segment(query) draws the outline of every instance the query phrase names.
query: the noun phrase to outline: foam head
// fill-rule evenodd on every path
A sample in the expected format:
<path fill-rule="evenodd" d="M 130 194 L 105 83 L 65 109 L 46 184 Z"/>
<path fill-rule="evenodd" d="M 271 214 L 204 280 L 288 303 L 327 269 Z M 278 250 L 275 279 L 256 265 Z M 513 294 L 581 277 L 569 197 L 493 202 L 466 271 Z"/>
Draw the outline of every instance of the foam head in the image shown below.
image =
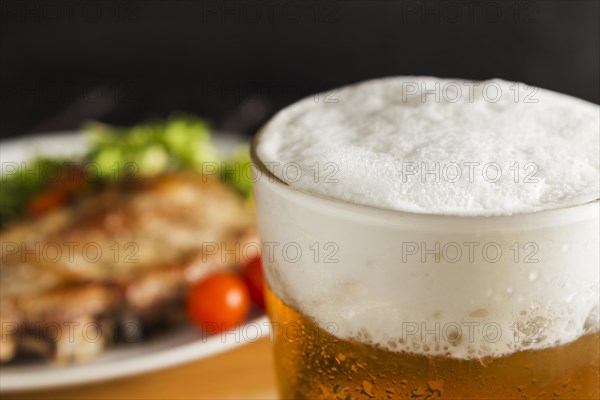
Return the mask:
<path fill-rule="evenodd" d="M 585 203 L 599 198 L 600 112 L 598 106 L 569 96 L 517 83 L 498 80 L 475 82 L 424 77 L 395 77 L 364 82 L 305 99 L 278 113 L 263 129 L 257 151 L 262 160 L 271 163 L 274 174 L 298 189 L 350 202 L 397 210 L 433 214 L 468 215 L 506 215 L 531 212 Z"/>

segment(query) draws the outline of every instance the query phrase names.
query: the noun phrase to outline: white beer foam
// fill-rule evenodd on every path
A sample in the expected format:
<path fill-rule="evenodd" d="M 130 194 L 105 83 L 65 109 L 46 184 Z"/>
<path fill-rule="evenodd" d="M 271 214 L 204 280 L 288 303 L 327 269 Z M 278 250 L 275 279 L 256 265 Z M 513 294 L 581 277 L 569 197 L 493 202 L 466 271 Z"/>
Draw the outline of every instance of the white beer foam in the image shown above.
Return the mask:
<path fill-rule="evenodd" d="M 307 98 L 279 112 L 263 129 L 257 152 L 262 161 L 279 164 L 271 167 L 274 174 L 298 189 L 354 203 L 396 210 L 432 214 L 465 215 L 511 215 L 582 204 L 599 198 L 600 110 L 597 105 L 562 94 L 517 83 L 498 80 L 475 82 L 427 77 L 395 77 L 364 82 Z"/>
<path fill-rule="evenodd" d="M 598 106 L 547 91 L 538 91 L 539 103 L 522 105 L 511 102 L 458 104 L 433 104 L 401 101 L 401 82 L 435 82 L 435 78 L 389 78 L 340 89 L 336 95 L 340 103 L 322 105 L 309 98 L 282 111 L 264 129 L 257 150 L 262 160 L 284 163 L 297 162 L 311 178 L 290 182 L 297 191 L 263 177 L 254 182 L 261 240 L 280 245 L 264 255 L 266 280 L 278 297 L 341 338 L 377 345 L 388 350 L 471 359 L 500 356 L 523 350 L 538 349 L 564 344 L 599 330 L 599 203 L 531 214 L 527 212 L 578 204 L 598 197 Z M 538 163 L 540 184 L 501 181 L 488 187 L 482 182 L 448 185 L 421 184 L 418 180 L 409 181 L 410 191 L 394 180 L 396 159 L 494 161 L 507 166 L 512 159 Z M 339 184 L 315 183 L 312 164 L 333 159 L 340 163 Z M 458 216 L 433 216 L 391 212 L 321 199 L 305 191 L 371 206 L 429 213 L 454 214 Z M 452 253 L 444 254 L 443 247 L 456 242 L 464 253 L 456 262 Z M 299 258 L 282 250 L 289 245 L 301 249 Z M 443 258 L 438 263 L 430 251 L 438 244 Z M 388 130 L 373 127 L 368 121 L 383 121 Z M 477 243 L 472 261 L 469 256 L 467 243 Z M 494 243 L 487 259 L 481 248 Z M 509 91 L 510 82 L 492 81 Z M 496 244 L 503 256 L 493 261 Z"/>
<path fill-rule="evenodd" d="M 326 330 L 340 338 L 376 345 L 388 350 L 466 359 L 497 357 L 523 350 L 533 350 L 562 345 L 599 330 L 599 207 L 597 202 L 576 207 L 531 214 L 493 217 L 452 217 L 399 213 L 332 201 L 298 191 L 268 179 L 260 179 L 254 183 L 261 239 L 265 245 L 263 262 L 266 279 L 274 293 L 287 304 L 312 319 Z"/>

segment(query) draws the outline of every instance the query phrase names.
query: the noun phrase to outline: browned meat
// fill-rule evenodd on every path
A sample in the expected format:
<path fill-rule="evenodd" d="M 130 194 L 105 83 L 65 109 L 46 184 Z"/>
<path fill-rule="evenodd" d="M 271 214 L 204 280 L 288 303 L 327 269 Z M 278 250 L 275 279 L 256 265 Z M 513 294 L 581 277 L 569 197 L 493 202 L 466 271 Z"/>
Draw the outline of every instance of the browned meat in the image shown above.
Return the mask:
<path fill-rule="evenodd" d="M 17 336 L 19 327 L 22 323 L 22 317 L 10 300 L 0 298 L 0 362 L 10 361 L 16 355 L 18 344 L 18 336 Z"/>
<path fill-rule="evenodd" d="M 1 334 L 9 345 L 3 344 L 0 361 L 11 360 L 19 349 L 27 349 L 59 361 L 87 358 L 96 354 L 113 341 L 105 334 L 97 342 L 44 338 L 32 342 L 30 334 L 36 324 L 72 324 L 74 332 L 80 334 L 85 324 L 114 329 L 123 319 L 136 321 L 143 325 L 151 325 L 157 321 L 174 323 L 184 318 L 182 305 L 188 285 L 210 271 L 233 267 L 242 260 L 240 255 L 223 257 L 212 250 L 208 256 L 205 249 L 238 248 L 254 237 L 254 217 L 242 199 L 217 180 L 193 173 L 179 173 L 148 180 L 142 180 L 108 187 L 68 209 L 59 210 L 35 221 L 28 221 L 1 232 L 0 297 L 2 304 L 0 320 L 11 322 Z"/>

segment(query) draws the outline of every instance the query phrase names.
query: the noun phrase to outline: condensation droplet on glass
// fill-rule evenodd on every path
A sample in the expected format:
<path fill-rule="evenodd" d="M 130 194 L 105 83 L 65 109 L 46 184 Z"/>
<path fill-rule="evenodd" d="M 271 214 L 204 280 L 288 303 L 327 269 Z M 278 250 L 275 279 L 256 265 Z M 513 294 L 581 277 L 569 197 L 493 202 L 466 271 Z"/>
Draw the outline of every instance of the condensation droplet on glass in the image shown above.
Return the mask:
<path fill-rule="evenodd" d="M 564 299 L 564 300 L 566 303 L 570 303 L 573 299 L 573 295 L 567 295 L 569 296 L 565 296 Z"/>
<path fill-rule="evenodd" d="M 538 273 L 535 271 L 531 271 L 528 276 L 530 281 L 535 281 L 538 277 Z"/>

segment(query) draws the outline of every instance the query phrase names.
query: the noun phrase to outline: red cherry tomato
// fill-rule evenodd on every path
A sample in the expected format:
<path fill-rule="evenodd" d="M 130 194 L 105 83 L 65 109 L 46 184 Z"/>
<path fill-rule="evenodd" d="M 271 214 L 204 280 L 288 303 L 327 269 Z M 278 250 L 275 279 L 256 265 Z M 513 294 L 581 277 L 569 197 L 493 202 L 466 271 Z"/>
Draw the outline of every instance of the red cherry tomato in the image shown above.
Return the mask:
<path fill-rule="evenodd" d="M 262 265 L 260 256 L 245 265 L 242 271 L 242 274 L 247 285 L 248 285 L 250 296 L 255 303 L 264 309 L 265 304 L 264 293 Z"/>
<path fill-rule="evenodd" d="M 239 276 L 231 273 L 223 272 L 211 275 L 191 288 L 187 300 L 187 309 L 190 319 L 202 330 L 213 333 L 234 328 L 245 320 L 250 307 L 250 298 L 246 284 Z"/>
<path fill-rule="evenodd" d="M 36 216 L 40 216 L 63 205 L 68 199 L 68 195 L 61 191 L 55 189 L 51 189 L 46 191 L 39 194 L 35 197 L 28 203 L 26 208 L 29 215 Z"/>

